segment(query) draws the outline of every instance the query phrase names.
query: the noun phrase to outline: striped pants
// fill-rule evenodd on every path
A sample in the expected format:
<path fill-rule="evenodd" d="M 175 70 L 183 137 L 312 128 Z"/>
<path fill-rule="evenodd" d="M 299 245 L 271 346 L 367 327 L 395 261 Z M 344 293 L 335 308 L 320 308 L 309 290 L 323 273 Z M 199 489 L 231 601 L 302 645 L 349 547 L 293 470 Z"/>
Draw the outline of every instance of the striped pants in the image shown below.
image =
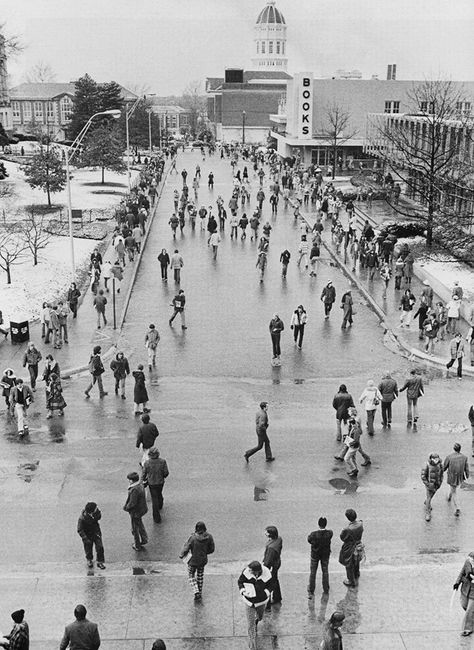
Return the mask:
<path fill-rule="evenodd" d="M 202 593 L 203 582 L 204 576 L 204 567 L 194 567 L 188 565 L 188 580 L 193 589 L 195 594 L 198 593 Z"/>
<path fill-rule="evenodd" d="M 246 612 L 247 616 L 248 628 L 249 646 L 250 650 L 256 650 L 257 648 L 256 640 L 257 636 L 257 628 L 258 622 L 262 620 L 264 614 L 265 608 L 265 604 L 256 607 L 252 607 L 246 606 Z"/>

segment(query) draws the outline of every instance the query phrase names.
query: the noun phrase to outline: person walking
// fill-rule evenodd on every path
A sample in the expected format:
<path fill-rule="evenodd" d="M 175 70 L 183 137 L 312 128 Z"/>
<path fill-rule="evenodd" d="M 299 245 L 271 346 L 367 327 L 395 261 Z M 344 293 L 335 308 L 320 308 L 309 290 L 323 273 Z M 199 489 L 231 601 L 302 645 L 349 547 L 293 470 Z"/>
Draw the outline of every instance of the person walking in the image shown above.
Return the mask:
<path fill-rule="evenodd" d="M 292 315 L 290 323 L 290 327 L 293 331 L 295 345 L 301 350 L 302 348 L 303 337 L 304 337 L 305 326 L 307 322 L 307 314 L 303 306 L 304 305 L 299 305 Z"/>
<path fill-rule="evenodd" d="M 56 349 L 60 349 L 61 347 L 60 329 L 57 304 L 53 304 L 50 310 L 49 333 L 52 338 L 53 346 Z"/>
<path fill-rule="evenodd" d="M 435 311 L 430 310 L 426 319 L 423 324 L 423 331 L 425 343 L 425 351 L 431 355 L 429 356 L 433 356 L 434 352 L 434 347 L 435 341 L 438 337 L 439 325 L 436 315 Z"/>
<path fill-rule="evenodd" d="M 257 561 L 251 561 L 243 570 L 238 579 L 238 586 L 243 602 L 245 605 L 248 627 L 249 646 L 250 650 L 257 650 L 257 630 L 258 624 L 263 618 L 266 606 L 271 594 L 271 586 L 272 576 L 270 570 Z"/>
<path fill-rule="evenodd" d="M 407 391 L 407 426 L 416 425 L 418 418 L 418 398 L 424 395 L 424 388 L 422 378 L 417 372 L 415 368 L 410 371 L 410 377 L 405 381 L 404 385 L 400 388 L 400 392 Z"/>
<path fill-rule="evenodd" d="M 325 319 L 328 319 L 333 305 L 336 299 L 336 292 L 335 288 L 332 283 L 332 281 L 328 281 L 326 285 L 323 289 L 321 294 L 321 298 L 320 298 L 324 305 Z"/>
<path fill-rule="evenodd" d="M 169 474 L 167 463 L 165 459 L 160 458 L 160 452 L 156 447 L 152 446 L 148 451 L 148 457 L 143 463 L 142 482 L 145 488 L 148 486 L 152 502 L 153 521 L 156 523 L 161 523 L 161 511 L 163 507 L 163 491 L 165 480 Z"/>
<path fill-rule="evenodd" d="M 68 344 L 68 337 L 67 320 L 69 316 L 70 311 L 67 305 L 61 299 L 58 303 L 57 311 L 59 326 L 59 341 Z"/>
<path fill-rule="evenodd" d="M 337 426 L 336 435 L 336 441 L 340 442 L 342 439 L 342 424 L 346 425 L 349 417 L 348 410 L 350 407 L 354 407 L 354 403 L 352 395 L 348 392 L 345 384 L 341 384 L 336 394 L 333 399 L 332 405 L 336 412 L 336 422 Z"/>
<path fill-rule="evenodd" d="M 42 354 L 36 347 L 35 342 L 29 342 L 28 347 L 23 356 L 23 367 L 28 367 L 28 371 L 30 376 L 30 380 L 31 388 L 33 392 L 36 390 L 36 382 L 38 375 L 39 363 L 42 359 Z"/>
<path fill-rule="evenodd" d="M 129 483 L 126 502 L 123 507 L 124 511 L 128 512 L 131 520 L 131 528 L 134 541 L 132 548 L 136 551 L 142 551 L 144 546 L 148 543 L 148 536 L 146 530 L 142 521 L 142 517 L 148 512 L 145 490 L 137 472 L 130 472 L 127 476 Z"/>
<path fill-rule="evenodd" d="M 402 312 L 400 319 L 400 328 L 406 327 L 409 329 L 413 314 L 413 307 L 416 301 L 414 294 L 412 293 L 410 289 L 406 289 L 401 299 L 399 308 Z"/>
<path fill-rule="evenodd" d="M 58 650 L 65 650 L 69 647 L 72 650 L 98 650 L 100 646 L 101 642 L 97 624 L 90 621 L 86 618 L 87 612 L 86 607 L 79 603 L 74 610 L 74 615 L 76 620 L 72 623 L 66 626 L 64 634 Z"/>
<path fill-rule="evenodd" d="M 208 555 L 213 553 L 215 549 L 215 545 L 213 537 L 207 530 L 205 523 L 199 520 L 195 526 L 195 530 L 184 545 L 179 556 L 187 564 L 188 578 L 189 583 L 193 589 L 195 602 L 202 600 L 202 594 L 204 575 L 204 569 L 208 561 Z"/>
<path fill-rule="evenodd" d="M 101 271 L 101 276 L 104 281 L 104 285 L 106 292 L 110 292 L 109 291 L 108 283 L 112 276 L 112 265 L 109 259 L 103 264 Z M 136 230 L 140 231 L 140 229 L 135 227 L 133 231 L 135 240 L 135 232 Z"/>
<path fill-rule="evenodd" d="M 471 429 L 471 436 L 472 444 L 471 442 L 472 453 L 472 457 L 474 457 L 474 406 L 472 403 L 471 405 L 468 412 L 468 418 L 470 423 Z"/>
<path fill-rule="evenodd" d="M 105 569 L 105 556 L 101 530 L 99 522 L 102 516 L 100 509 L 95 502 L 88 502 L 85 506 L 78 520 L 77 531 L 82 540 L 84 548 L 88 568 L 93 568 L 93 548 L 95 547 L 97 562 L 97 567 L 102 570 Z"/>
<path fill-rule="evenodd" d="M 125 384 L 126 378 L 130 373 L 130 369 L 128 360 L 125 356 L 123 352 L 117 352 L 115 359 L 112 360 L 110 364 L 110 369 L 112 370 L 115 380 L 115 395 L 118 395 L 120 389 L 121 398 L 126 400 L 125 391 Z"/>
<path fill-rule="evenodd" d="M 285 278 L 287 277 L 287 271 L 289 263 L 291 257 L 291 253 L 286 249 L 281 253 L 280 257 L 280 261 L 282 265 L 282 277 Z"/>
<path fill-rule="evenodd" d="M 458 331 L 454 336 L 450 343 L 450 361 L 446 365 L 446 378 L 449 378 L 450 374 L 449 370 L 454 364 L 457 360 L 457 376 L 460 380 L 462 377 L 462 364 L 464 353 L 464 344 L 465 342 L 461 335 Z"/>
<path fill-rule="evenodd" d="M 107 303 L 107 299 L 104 294 L 104 290 L 100 289 L 95 297 L 94 296 L 93 304 L 97 313 L 97 329 L 101 329 L 101 317 L 102 317 L 104 328 L 107 324 L 107 320 L 105 314 L 105 307 Z"/>
<path fill-rule="evenodd" d="M 136 441 L 136 448 L 141 449 L 142 453 L 142 458 L 139 464 L 143 467 L 144 462 L 147 460 L 149 454 L 149 450 L 153 447 L 156 439 L 159 435 L 159 431 L 155 424 L 150 421 L 150 417 L 148 413 L 144 413 L 141 418 L 142 423 L 139 428 Z"/>
<path fill-rule="evenodd" d="M 154 324 L 150 324 L 148 330 L 145 335 L 145 346 L 148 352 L 148 366 L 150 371 L 152 370 L 152 366 L 156 366 L 156 352 L 158 344 L 160 340 L 160 335 Z"/>
<path fill-rule="evenodd" d="M 309 252 L 309 243 L 307 240 L 306 235 L 302 235 L 300 243 L 298 249 L 298 253 L 299 255 L 297 263 L 298 268 L 300 268 L 301 263 L 304 261 L 305 270 L 307 269 L 309 264 L 308 256 Z"/>
<path fill-rule="evenodd" d="M 468 636 L 472 634 L 474 630 L 474 552 L 470 552 L 467 557 L 453 587 L 456 592 L 461 584 L 460 602 L 462 607 L 465 612 L 463 619 L 461 636 Z"/>
<path fill-rule="evenodd" d="M 341 329 L 345 329 L 348 322 L 351 327 L 353 323 L 353 315 L 354 311 L 353 306 L 353 300 L 351 290 L 347 290 L 342 297 L 341 302 L 341 307 L 343 310 L 343 320 L 341 325 Z"/>
<path fill-rule="evenodd" d="M 383 427 L 390 427 L 392 420 L 392 403 L 398 396 L 398 386 L 396 381 L 391 376 L 390 372 L 387 371 L 383 376 L 378 386 L 378 390 L 382 396 L 381 403 L 381 414 Z"/>
<path fill-rule="evenodd" d="M 46 407 L 48 411 L 46 418 L 50 420 L 53 416 L 55 410 L 59 410 L 59 415 L 64 417 L 64 409 L 67 405 L 67 404 L 63 396 L 63 391 L 60 378 L 56 373 L 51 373 L 48 381 L 46 385 Z"/>
<path fill-rule="evenodd" d="M 11 388 L 9 397 L 11 408 L 17 419 L 17 430 L 19 436 L 27 435 L 29 431 L 27 416 L 29 407 L 34 400 L 32 390 L 24 383 L 22 378 L 16 378 L 16 384 Z"/>
<path fill-rule="evenodd" d="M 280 359 L 281 352 L 280 345 L 281 332 L 284 330 L 284 324 L 280 317 L 275 313 L 269 324 L 269 329 L 271 337 L 272 342 L 273 354 L 273 359 Z"/>
<path fill-rule="evenodd" d="M 148 413 L 151 411 L 147 407 L 148 399 L 148 395 L 146 387 L 146 379 L 143 370 L 144 368 L 142 364 L 138 364 L 137 369 L 131 373 L 135 380 L 134 391 L 134 415 L 137 416 L 143 413 Z"/>
<path fill-rule="evenodd" d="M 331 552 L 331 540 L 333 536 L 333 531 L 327 528 L 327 519 L 321 516 L 318 520 L 318 530 L 313 531 L 308 535 L 307 542 L 311 545 L 310 568 L 310 573 L 308 587 L 308 598 L 312 599 L 314 596 L 316 576 L 319 564 L 321 565 L 322 577 L 322 587 L 325 594 L 329 594 L 329 560 Z"/>
<path fill-rule="evenodd" d="M 323 630 L 323 638 L 320 646 L 320 650 L 343 650 L 342 635 L 340 629 L 345 619 L 345 614 L 340 611 L 335 611 L 324 625 Z"/>
<path fill-rule="evenodd" d="M 179 253 L 178 249 L 175 249 L 173 254 L 170 260 L 170 269 L 173 270 L 174 278 L 175 283 L 180 284 L 180 272 L 184 265 L 184 262 L 182 257 Z"/>
<path fill-rule="evenodd" d="M 437 453 L 432 453 L 429 457 L 428 461 L 422 469 L 421 476 L 422 481 L 426 488 L 425 509 L 425 520 L 430 522 L 432 509 L 431 502 L 433 497 L 441 486 L 443 481 L 443 468 L 440 457 Z"/>
<path fill-rule="evenodd" d="M 178 293 L 173 299 L 172 304 L 174 311 L 169 321 L 169 325 L 171 326 L 175 318 L 179 313 L 181 320 L 181 327 L 184 331 L 187 327 L 185 321 L 185 309 L 186 299 L 185 295 L 184 290 L 180 289 Z"/>
<path fill-rule="evenodd" d="M 81 294 L 80 290 L 77 287 L 76 283 L 72 282 L 68 290 L 67 299 L 68 304 L 74 319 L 77 318 L 78 301 Z"/>
<path fill-rule="evenodd" d="M 123 280 L 123 269 L 120 263 L 117 259 L 111 269 L 112 275 L 113 286 L 118 285 L 117 288 L 117 294 L 121 293 L 120 292 L 121 281 Z"/>
<path fill-rule="evenodd" d="M 108 394 L 104 389 L 102 379 L 102 375 L 105 371 L 101 357 L 101 346 L 95 346 L 93 349 L 93 353 L 90 358 L 88 368 L 91 375 L 91 381 L 88 387 L 85 391 L 86 398 L 90 398 L 90 391 L 97 382 L 100 398 L 102 398 Z"/>
<path fill-rule="evenodd" d="M 278 572 L 281 566 L 282 539 L 278 533 L 278 529 L 274 526 L 266 526 L 265 533 L 267 537 L 267 542 L 265 547 L 264 556 L 262 564 L 269 569 L 270 569 L 272 578 L 270 587 L 271 589 L 271 594 L 266 606 L 267 611 L 271 609 L 272 604 L 279 604 L 282 600 L 281 590 L 278 576 Z"/>
<path fill-rule="evenodd" d="M 7 648 L 11 650 L 29 650 L 30 646 L 29 643 L 29 628 L 28 624 L 24 619 L 25 609 L 15 610 L 11 615 L 11 617 L 14 623 L 12 630 L 0 641 L 0 647 Z"/>
<path fill-rule="evenodd" d="M 359 398 L 359 403 L 364 405 L 366 411 L 367 423 L 367 433 L 370 435 L 374 435 L 374 420 L 377 406 L 379 405 L 382 400 L 382 395 L 372 380 L 368 380 L 366 387 Z"/>
<path fill-rule="evenodd" d="M 170 264 L 170 258 L 165 248 L 163 248 L 157 258 L 160 264 L 161 273 L 161 277 L 162 281 L 167 281 L 168 277 L 167 275 L 168 267 Z"/>
<path fill-rule="evenodd" d="M 455 515 L 457 518 L 460 514 L 460 510 L 457 499 L 457 488 L 462 485 L 465 479 L 469 478 L 469 465 L 467 456 L 461 453 L 461 446 L 459 443 L 455 443 L 453 447 L 453 452 L 446 457 L 443 464 L 443 469 L 447 474 L 447 482 L 450 487 L 450 491 L 448 497 L 448 502 L 452 501 L 455 508 Z"/>
<path fill-rule="evenodd" d="M 363 533 L 363 522 L 357 519 L 357 513 L 352 509 L 347 509 L 345 515 L 349 522 L 343 529 L 340 534 L 340 538 L 343 543 L 339 556 L 339 563 L 345 566 L 347 579 L 342 582 L 349 587 L 356 587 L 360 576 L 360 562 L 363 556 L 364 550 L 363 545 L 361 541 Z"/>
<path fill-rule="evenodd" d="M 251 456 L 264 447 L 265 447 L 265 451 L 266 461 L 269 462 L 274 460 L 272 453 L 267 431 L 269 425 L 268 412 L 267 414 L 268 402 L 261 402 L 256 415 L 256 432 L 258 440 L 257 446 L 246 451 L 244 455 L 245 460 L 247 463 Z"/>
<path fill-rule="evenodd" d="M 446 331 L 451 334 L 455 334 L 456 332 L 460 317 L 460 312 L 461 302 L 458 296 L 454 295 L 450 301 L 446 304 L 447 314 L 447 322 Z"/>
<path fill-rule="evenodd" d="M 213 259 L 216 260 L 217 258 L 218 247 L 221 241 L 221 237 L 217 231 L 211 234 L 209 238 L 209 245 L 211 246 L 213 254 Z"/>
<path fill-rule="evenodd" d="M 262 249 L 258 251 L 258 253 L 256 265 L 256 268 L 258 268 L 260 272 L 260 280 L 261 284 L 264 280 L 264 277 L 265 271 L 267 264 L 267 254 L 266 250 Z"/>

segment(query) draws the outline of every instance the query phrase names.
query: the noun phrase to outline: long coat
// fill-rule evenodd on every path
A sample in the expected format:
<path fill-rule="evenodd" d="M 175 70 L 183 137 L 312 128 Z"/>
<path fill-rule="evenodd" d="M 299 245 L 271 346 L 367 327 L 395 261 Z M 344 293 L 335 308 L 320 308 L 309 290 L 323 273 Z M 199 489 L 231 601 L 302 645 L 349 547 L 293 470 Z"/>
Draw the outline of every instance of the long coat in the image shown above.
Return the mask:
<path fill-rule="evenodd" d="M 363 532 L 363 525 L 361 521 L 355 521 L 350 523 L 341 531 L 340 538 L 343 542 L 339 556 L 339 562 L 347 567 L 351 562 L 354 550 L 358 542 L 361 540 Z"/>
<path fill-rule="evenodd" d="M 148 395 L 145 384 L 145 375 L 141 370 L 137 370 L 132 373 L 135 379 L 134 394 L 134 402 L 137 404 L 143 404 L 149 401 Z"/>

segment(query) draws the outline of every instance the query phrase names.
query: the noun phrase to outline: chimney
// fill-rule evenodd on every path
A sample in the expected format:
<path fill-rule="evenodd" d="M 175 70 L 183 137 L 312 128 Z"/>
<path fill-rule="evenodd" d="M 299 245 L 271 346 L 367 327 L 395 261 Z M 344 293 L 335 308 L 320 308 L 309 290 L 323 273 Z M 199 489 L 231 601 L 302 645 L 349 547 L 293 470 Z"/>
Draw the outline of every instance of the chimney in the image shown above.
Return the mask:
<path fill-rule="evenodd" d="M 396 80 L 396 64 L 389 64 L 387 68 L 387 80 Z"/>

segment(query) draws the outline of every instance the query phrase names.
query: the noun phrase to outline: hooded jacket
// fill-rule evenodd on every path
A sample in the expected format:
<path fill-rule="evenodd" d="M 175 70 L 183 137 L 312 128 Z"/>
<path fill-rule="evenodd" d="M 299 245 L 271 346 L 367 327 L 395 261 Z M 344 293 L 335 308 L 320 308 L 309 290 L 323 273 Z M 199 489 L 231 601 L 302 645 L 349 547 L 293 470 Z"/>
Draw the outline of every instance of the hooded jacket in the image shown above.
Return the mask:
<path fill-rule="evenodd" d="M 192 534 L 184 545 L 180 557 L 183 558 L 190 550 L 192 554 L 187 566 L 200 568 L 205 566 L 208 561 L 207 554 L 211 554 L 215 551 L 215 546 L 213 538 L 211 534 L 206 531 L 202 533 L 196 532 Z"/>
<path fill-rule="evenodd" d="M 144 463 L 143 467 L 142 480 L 144 484 L 146 483 L 152 486 L 159 485 L 163 485 L 165 480 L 169 474 L 167 463 L 165 459 L 160 458 L 160 452 L 156 449 L 151 449 L 149 452 L 148 458 Z"/>
<path fill-rule="evenodd" d="M 270 596 L 271 591 L 270 588 L 272 577 L 270 570 L 266 566 L 262 566 L 262 573 L 258 578 L 253 574 L 248 567 L 245 568 L 238 579 L 238 585 L 243 601 L 249 607 L 255 607 L 266 604 Z M 255 592 L 255 596 L 246 595 L 243 592 L 249 585 L 253 586 Z"/>
<path fill-rule="evenodd" d="M 138 481 L 129 485 L 127 499 L 123 509 L 128 512 L 132 518 L 138 518 L 147 513 L 148 509 L 146 501 L 146 495 L 145 490 L 140 481 Z"/>
<path fill-rule="evenodd" d="M 110 366 L 111 370 L 113 371 L 114 377 L 119 378 L 125 378 L 130 372 L 129 362 L 125 356 L 120 357 L 118 356 L 122 353 L 118 353 L 115 358 L 111 361 Z"/>
<path fill-rule="evenodd" d="M 438 458 L 435 462 L 431 457 L 421 472 L 421 478 L 425 486 L 430 490 L 435 490 L 439 489 L 443 481 L 443 467 L 440 459 Z"/>

